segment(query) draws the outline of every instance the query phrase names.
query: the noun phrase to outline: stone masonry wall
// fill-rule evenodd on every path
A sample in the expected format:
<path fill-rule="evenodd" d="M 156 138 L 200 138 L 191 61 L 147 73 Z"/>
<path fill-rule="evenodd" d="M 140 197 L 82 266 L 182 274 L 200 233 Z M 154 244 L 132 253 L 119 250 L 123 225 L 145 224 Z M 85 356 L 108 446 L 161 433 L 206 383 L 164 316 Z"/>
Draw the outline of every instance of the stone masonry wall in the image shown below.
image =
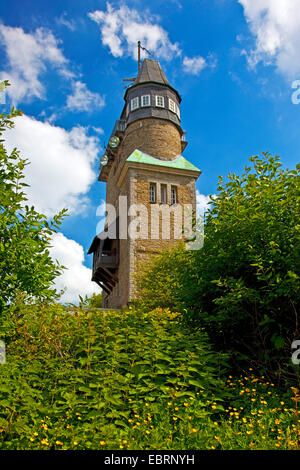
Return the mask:
<path fill-rule="evenodd" d="M 127 158 L 134 150 L 138 149 L 155 157 L 166 159 L 172 159 L 181 153 L 181 146 L 180 133 L 177 127 L 169 121 L 155 118 L 147 118 L 132 123 L 127 126 L 124 137 L 116 152 L 107 183 L 106 192 L 106 202 L 115 205 L 118 216 L 118 199 L 121 194 L 127 196 L 128 207 L 132 204 L 145 204 L 150 218 L 151 206 L 149 199 L 149 188 L 150 182 L 157 184 L 158 196 L 160 192 L 160 184 L 166 184 L 168 189 L 168 200 L 170 205 L 171 184 L 177 186 L 178 204 L 191 204 L 195 207 L 196 200 L 195 191 L 195 177 L 171 173 L 162 167 L 156 167 L 152 170 L 143 170 L 129 169 L 120 189 L 117 185 L 120 173 Z M 119 267 L 117 273 L 119 281 L 109 296 L 104 295 L 104 305 L 113 308 L 118 308 L 125 305 L 135 297 L 135 285 L 134 276 L 139 265 L 163 249 L 178 243 L 172 231 L 170 240 L 163 240 L 160 228 L 158 240 L 151 240 L 150 235 L 151 226 L 149 221 L 148 225 L 149 239 L 125 240 L 120 240 L 120 246 Z M 171 228 L 175 216 L 171 215 Z"/>

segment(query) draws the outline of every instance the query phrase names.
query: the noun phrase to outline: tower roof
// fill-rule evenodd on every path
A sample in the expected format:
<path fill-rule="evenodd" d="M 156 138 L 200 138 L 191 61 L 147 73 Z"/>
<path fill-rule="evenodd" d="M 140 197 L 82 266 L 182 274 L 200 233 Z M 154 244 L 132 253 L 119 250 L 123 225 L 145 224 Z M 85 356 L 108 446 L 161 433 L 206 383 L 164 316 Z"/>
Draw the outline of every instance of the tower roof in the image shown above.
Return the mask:
<path fill-rule="evenodd" d="M 161 83 L 159 84 L 170 86 L 170 84 L 167 79 L 158 61 L 150 59 L 144 59 L 140 70 L 136 79 L 133 84 L 134 85 L 149 82 Z"/>
<path fill-rule="evenodd" d="M 181 98 L 177 90 L 176 90 L 171 86 L 164 73 L 159 62 L 156 60 L 146 58 L 143 61 L 138 75 L 132 84 L 127 89 L 125 93 L 124 99 L 126 100 L 127 95 L 129 90 L 131 90 L 136 87 L 137 87 L 151 83 L 156 84 L 167 87 L 176 93 L 180 104 Z"/>

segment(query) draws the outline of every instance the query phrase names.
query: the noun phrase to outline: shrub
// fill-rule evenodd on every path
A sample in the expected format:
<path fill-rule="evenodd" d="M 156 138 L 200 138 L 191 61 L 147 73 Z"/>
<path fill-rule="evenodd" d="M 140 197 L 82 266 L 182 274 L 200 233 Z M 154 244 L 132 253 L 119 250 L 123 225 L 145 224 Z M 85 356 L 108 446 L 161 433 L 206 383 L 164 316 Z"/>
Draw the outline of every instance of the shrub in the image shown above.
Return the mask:
<path fill-rule="evenodd" d="M 234 358 L 244 358 L 259 368 L 265 369 L 268 373 L 295 379 L 295 370 L 290 367 L 292 339 L 300 339 L 299 317 L 299 165 L 296 170 L 283 170 L 278 158 L 264 153 L 261 159 L 257 156 L 250 159 L 252 166 L 245 168 L 245 173 L 240 176 L 229 174 L 226 184 L 220 177 L 217 196 L 213 198 L 210 211 L 206 214 L 204 247 L 195 253 L 176 250 L 163 254 L 145 269 L 140 281 L 139 302 L 152 307 L 161 302 L 162 294 L 158 295 L 157 286 L 167 293 L 164 305 L 172 308 L 174 304 L 187 311 L 186 318 L 192 318 L 205 328 L 215 346 L 232 354 Z"/>
<path fill-rule="evenodd" d="M 210 349 L 205 333 L 199 330 L 192 333 L 182 324 L 180 314 L 161 309 L 146 313 L 131 310 L 121 313 L 65 307 L 56 304 L 24 305 L 20 302 L 6 315 L 4 329 L 0 335 L 7 343 L 7 363 L 0 365 L 0 446 L 2 450 L 11 449 L 182 449 L 299 449 L 299 437 L 290 393 L 284 397 L 263 377 L 256 378 L 251 370 L 240 377 L 219 380 L 220 371 L 226 372 L 226 358 Z"/>
<path fill-rule="evenodd" d="M 20 303 L 15 306 L 7 316 L 1 336 L 7 344 L 7 363 L 0 366 L 0 386 L 1 400 L 0 423 L 0 441 L 3 448 L 36 448 L 59 447 L 56 441 L 63 442 L 67 448 L 76 448 L 74 442 L 79 442 L 89 448 L 98 448 L 102 439 L 115 443 L 120 435 L 129 435 L 132 431 L 132 420 L 138 421 L 136 416 L 142 414 L 147 402 L 153 420 L 160 420 L 161 410 L 168 407 L 167 403 L 172 399 L 191 402 L 202 390 L 203 400 L 212 399 L 220 383 L 218 376 L 220 370 L 224 370 L 226 362 L 224 357 L 211 351 L 205 334 L 198 331 L 192 334 L 181 325 L 180 314 L 160 309 L 146 314 L 133 311 L 115 312 L 89 311 L 74 307 L 70 310 L 56 304 L 24 306 Z M 222 395 L 214 398 L 217 404 L 215 412 L 221 409 Z M 146 423 L 139 423 L 144 429 Z M 171 423 L 176 424 L 170 415 Z M 147 430 L 151 429 L 149 420 Z"/>
<path fill-rule="evenodd" d="M 61 272 L 61 268 L 58 263 L 54 262 L 50 256 L 48 249 L 51 244 L 51 236 L 59 226 L 66 210 L 63 210 L 49 222 L 45 216 L 35 211 L 34 207 L 29 207 L 26 203 L 27 199 L 24 190 L 28 186 L 24 181 L 24 168 L 29 162 L 21 157 L 16 148 L 9 155 L 1 139 L 0 144 L 0 277 L 1 281 L 0 302 L 0 314 L 9 303 L 13 302 L 18 292 L 23 292 L 30 298 L 50 298 L 54 296 L 53 281 Z M 0 114 L 0 136 L 5 130 L 14 127 L 13 117 L 21 116 L 21 112 L 13 109 L 9 115 Z"/>

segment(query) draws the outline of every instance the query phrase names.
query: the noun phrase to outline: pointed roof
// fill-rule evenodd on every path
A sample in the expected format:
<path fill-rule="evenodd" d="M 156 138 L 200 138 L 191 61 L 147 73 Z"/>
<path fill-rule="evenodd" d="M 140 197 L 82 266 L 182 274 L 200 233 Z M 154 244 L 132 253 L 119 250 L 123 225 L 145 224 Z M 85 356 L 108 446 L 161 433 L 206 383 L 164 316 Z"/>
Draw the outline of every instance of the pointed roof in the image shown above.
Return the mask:
<path fill-rule="evenodd" d="M 180 103 L 181 102 L 181 98 L 177 90 L 176 90 L 171 86 L 164 73 L 159 62 L 155 60 L 146 58 L 143 61 L 138 75 L 133 83 L 126 90 L 124 98 L 126 100 L 127 92 L 137 86 L 149 83 L 152 83 L 169 87 L 173 91 L 177 94 Z"/>
<path fill-rule="evenodd" d="M 167 79 L 158 61 L 150 59 L 144 59 L 141 67 L 137 77 L 133 84 L 135 85 L 147 82 L 152 82 L 159 83 L 164 85 L 171 86 Z"/>

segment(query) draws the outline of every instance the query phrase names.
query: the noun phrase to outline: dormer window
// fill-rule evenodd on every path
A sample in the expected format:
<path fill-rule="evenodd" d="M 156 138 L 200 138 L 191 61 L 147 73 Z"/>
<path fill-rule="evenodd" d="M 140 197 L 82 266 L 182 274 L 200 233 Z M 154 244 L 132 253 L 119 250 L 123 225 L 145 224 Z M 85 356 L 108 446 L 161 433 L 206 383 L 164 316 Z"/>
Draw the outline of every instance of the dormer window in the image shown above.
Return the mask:
<path fill-rule="evenodd" d="M 139 108 L 139 97 L 134 97 L 136 98 L 131 99 L 131 111 L 132 111 Z"/>
<path fill-rule="evenodd" d="M 141 96 L 141 106 L 144 107 L 150 106 L 150 95 L 145 95 Z"/>
<path fill-rule="evenodd" d="M 162 96 L 157 95 L 155 96 L 156 102 L 156 106 L 159 107 L 164 107 L 164 97 Z"/>
<path fill-rule="evenodd" d="M 169 109 L 174 113 L 176 113 L 176 104 L 173 100 L 169 98 Z"/>

